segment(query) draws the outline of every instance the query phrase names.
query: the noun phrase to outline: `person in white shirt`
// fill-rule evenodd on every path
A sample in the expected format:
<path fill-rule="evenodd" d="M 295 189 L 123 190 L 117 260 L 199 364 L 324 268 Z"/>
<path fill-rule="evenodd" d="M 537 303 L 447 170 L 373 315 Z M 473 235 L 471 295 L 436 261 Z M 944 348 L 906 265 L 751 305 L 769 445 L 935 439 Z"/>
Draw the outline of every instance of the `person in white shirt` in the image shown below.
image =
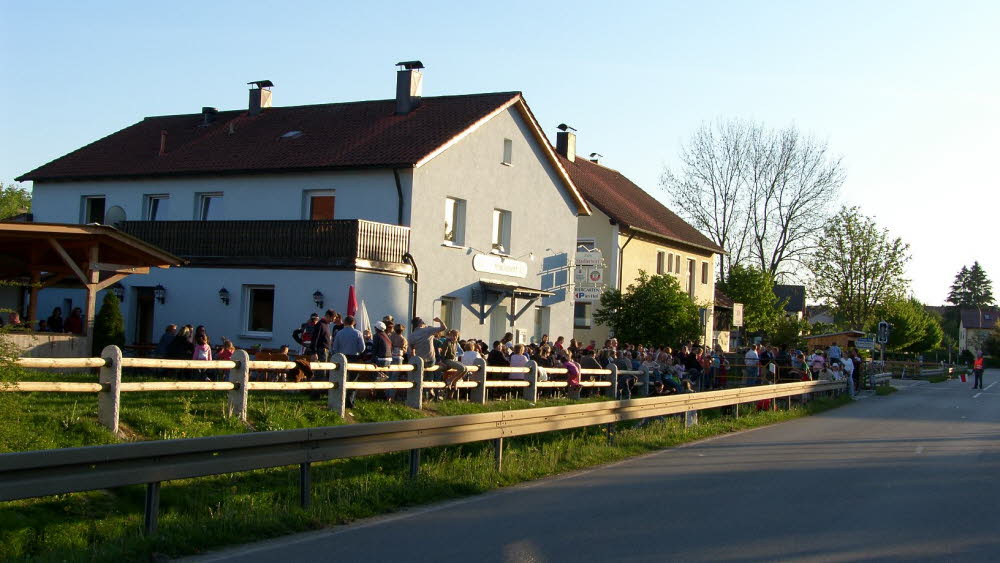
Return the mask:
<path fill-rule="evenodd" d="M 470 366 L 474 365 L 476 360 L 481 358 L 481 355 L 475 351 L 475 345 L 473 341 L 469 340 L 464 343 L 463 348 L 464 351 L 460 357 L 460 361 L 463 365 Z"/>
<path fill-rule="evenodd" d="M 747 386 L 754 385 L 756 384 L 759 376 L 759 358 L 758 351 L 760 347 L 759 344 L 755 344 L 746 352 L 745 357 Z"/>
<path fill-rule="evenodd" d="M 516 344 L 513 348 L 513 354 L 509 357 L 510 367 L 525 367 L 530 358 L 524 354 L 525 348 L 524 344 Z M 509 379 L 523 380 L 525 378 L 525 374 L 521 373 L 509 373 Z"/>
<path fill-rule="evenodd" d="M 853 375 L 854 365 L 850 358 L 846 358 L 848 359 L 841 361 L 842 369 L 848 385 L 849 397 L 854 398 L 855 396 L 855 389 Z"/>

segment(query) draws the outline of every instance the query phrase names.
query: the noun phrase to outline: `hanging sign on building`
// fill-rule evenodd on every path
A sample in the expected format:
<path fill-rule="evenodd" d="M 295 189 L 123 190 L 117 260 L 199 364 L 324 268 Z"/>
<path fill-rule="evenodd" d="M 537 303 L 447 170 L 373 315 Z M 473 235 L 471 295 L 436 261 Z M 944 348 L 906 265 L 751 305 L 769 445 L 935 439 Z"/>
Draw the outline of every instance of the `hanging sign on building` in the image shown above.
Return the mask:
<path fill-rule="evenodd" d="M 596 250 L 577 251 L 575 257 L 575 266 L 601 266 L 603 259 L 600 249 L 594 249 Z"/>
<path fill-rule="evenodd" d="M 603 268 L 594 268 L 589 271 L 587 275 L 587 282 L 597 284 L 603 284 Z"/>
<path fill-rule="evenodd" d="M 582 301 L 599 302 L 604 289 L 603 287 L 576 287 L 574 294 L 575 301 Z"/>
<path fill-rule="evenodd" d="M 743 303 L 734 303 L 733 308 L 733 316 L 732 325 L 738 327 L 743 326 Z"/>
<path fill-rule="evenodd" d="M 489 273 L 521 278 L 526 278 L 528 273 L 528 268 L 527 263 L 493 254 L 476 254 L 473 259 L 473 268 L 479 272 Z"/>

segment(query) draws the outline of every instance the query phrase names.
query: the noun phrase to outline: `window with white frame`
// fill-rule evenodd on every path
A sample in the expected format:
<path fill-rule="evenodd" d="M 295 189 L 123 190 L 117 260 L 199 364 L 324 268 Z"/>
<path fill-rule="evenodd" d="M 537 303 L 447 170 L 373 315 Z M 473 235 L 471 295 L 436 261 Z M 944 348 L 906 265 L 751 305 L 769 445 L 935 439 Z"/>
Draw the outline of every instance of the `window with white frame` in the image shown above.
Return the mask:
<path fill-rule="evenodd" d="M 459 329 L 459 320 L 457 316 L 459 309 L 457 299 L 448 297 L 443 297 L 440 302 L 440 308 L 437 316 L 440 318 L 449 329 Z"/>
<path fill-rule="evenodd" d="M 449 197 L 445 199 L 444 234 L 444 243 L 456 246 L 465 246 L 465 212 L 466 204 L 465 200 Z"/>
<path fill-rule="evenodd" d="M 244 309 L 243 314 L 244 320 L 243 327 L 245 336 L 271 337 L 273 329 L 275 291 L 274 286 L 256 285 L 244 285 Z"/>
<path fill-rule="evenodd" d="M 223 199 L 223 193 L 218 192 L 212 193 L 204 193 L 198 194 L 197 202 L 196 217 L 197 220 L 220 220 L 224 218 Z"/>
<path fill-rule="evenodd" d="M 656 274 L 661 275 L 665 273 L 665 265 L 666 253 L 663 251 L 658 251 L 657 253 Z"/>
<path fill-rule="evenodd" d="M 308 220 L 331 220 L 335 218 L 335 192 L 332 190 L 308 190 L 304 192 L 304 218 Z"/>
<path fill-rule="evenodd" d="M 511 254 L 510 238 L 511 234 L 511 212 L 499 209 L 494 209 L 492 221 L 492 237 L 491 239 L 492 249 L 504 254 Z"/>
<path fill-rule="evenodd" d="M 666 259 L 666 271 L 671 274 L 674 270 L 673 264 L 674 258 L 673 253 L 668 253 Z"/>
<path fill-rule="evenodd" d="M 146 195 L 144 212 L 146 220 L 150 221 L 165 220 L 168 218 L 168 213 L 169 195 L 163 194 L 158 194 L 154 195 Z"/>
<path fill-rule="evenodd" d="M 701 283 L 704 284 L 709 284 L 709 264 L 706 262 L 702 262 Z"/>
<path fill-rule="evenodd" d="M 506 165 L 512 165 L 512 139 L 504 139 L 503 146 L 503 156 L 502 163 Z"/>
<path fill-rule="evenodd" d="M 102 194 L 101 196 L 86 196 L 83 198 L 82 213 L 82 223 L 93 223 L 104 224 L 105 218 L 105 212 L 106 198 Z"/>

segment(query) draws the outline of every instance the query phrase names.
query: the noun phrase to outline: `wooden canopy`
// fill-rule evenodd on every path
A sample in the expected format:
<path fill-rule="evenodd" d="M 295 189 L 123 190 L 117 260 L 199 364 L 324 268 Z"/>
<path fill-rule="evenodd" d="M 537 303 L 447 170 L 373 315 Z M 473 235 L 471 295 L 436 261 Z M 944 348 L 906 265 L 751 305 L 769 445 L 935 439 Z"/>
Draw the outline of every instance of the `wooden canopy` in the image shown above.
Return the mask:
<path fill-rule="evenodd" d="M 184 260 L 108 226 L 43 223 L 0 223 L 0 280 L 30 280 L 30 298 L 28 310 L 28 321 L 35 321 L 37 316 L 37 294 L 40 289 L 62 283 L 80 282 L 87 290 L 86 321 L 86 335 L 91 336 L 94 319 L 96 293 L 132 274 L 147 274 L 151 267 L 166 268 L 183 265 Z"/>

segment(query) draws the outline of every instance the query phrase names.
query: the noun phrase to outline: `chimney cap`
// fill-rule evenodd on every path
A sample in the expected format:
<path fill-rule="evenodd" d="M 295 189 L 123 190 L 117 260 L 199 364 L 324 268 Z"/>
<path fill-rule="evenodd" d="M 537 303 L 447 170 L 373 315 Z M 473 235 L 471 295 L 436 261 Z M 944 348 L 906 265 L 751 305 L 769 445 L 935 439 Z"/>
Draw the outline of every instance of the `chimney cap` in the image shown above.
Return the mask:
<path fill-rule="evenodd" d="M 578 130 L 564 123 L 562 123 L 557 126 L 557 128 L 563 131 L 567 131 L 568 130 L 573 131 L 577 131 Z"/>
<path fill-rule="evenodd" d="M 246 83 L 249 85 L 254 85 L 258 88 L 274 87 L 273 81 L 267 80 L 261 80 L 259 81 L 253 81 Z"/>
<path fill-rule="evenodd" d="M 202 107 L 202 114 L 214 114 L 218 113 L 218 112 L 217 108 L 213 107 Z"/>
<path fill-rule="evenodd" d="M 407 70 L 416 70 L 425 68 L 421 61 L 417 60 L 411 61 L 405 61 L 397 62 L 395 66 L 400 66 Z"/>
<path fill-rule="evenodd" d="M 593 152 L 588 155 L 592 158 L 602 158 L 603 156 L 602 154 L 594 152 Z"/>

